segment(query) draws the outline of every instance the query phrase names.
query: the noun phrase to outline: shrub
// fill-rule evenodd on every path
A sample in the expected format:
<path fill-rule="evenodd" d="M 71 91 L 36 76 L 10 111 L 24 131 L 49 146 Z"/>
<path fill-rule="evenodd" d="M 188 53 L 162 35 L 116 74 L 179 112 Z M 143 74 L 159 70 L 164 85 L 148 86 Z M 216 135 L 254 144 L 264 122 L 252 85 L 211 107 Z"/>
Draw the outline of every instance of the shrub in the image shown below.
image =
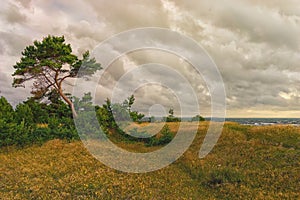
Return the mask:
<path fill-rule="evenodd" d="M 168 125 L 165 125 L 162 129 L 160 133 L 161 134 L 160 137 L 155 136 L 151 137 L 147 143 L 146 142 L 146 146 L 152 146 L 163 145 L 168 144 L 171 140 L 172 142 L 173 136 L 173 135 Z"/>
<path fill-rule="evenodd" d="M 8 146 L 14 144 L 13 130 L 17 129 L 16 128 L 16 123 L 9 123 L 5 121 L 6 120 L 0 118 L 0 131 L 1 129 L 0 136 L 0 147 L 4 146 Z"/>
<path fill-rule="evenodd" d="M 31 109 L 28 105 L 24 104 L 21 104 L 17 105 L 15 112 L 15 120 L 19 125 L 23 120 L 25 124 L 25 125 L 30 126 L 34 124 L 34 117 Z"/>
<path fill-rule="evenodd" d="M 243 177 L 242 176 L 239 172 L 232 169 L 228 169 L 227 168 L 223 169 L 217 169 L 210 172 L 207 177 L 205 183 L 205 185 L 212 187 L 212 186 L 216 186 L 222 184 L 228 183 L 233 184 L 238 184 L 242 182 L 243 181 Z"/>
<path fill-rule="evenodd" d="M 191 120 L 192 122 L 195 121 L 205 121 L 205 118 L 199 115 L 194 116 Z"/>
<path fill-rule="evenodd" d="M 0 137 L 0 146 L 9 146 L 11 145 L 24 146 L 31 143 L 32 141 L 31 135 L 34 129 L 33 127 L 29 126 L 26 125 L 24 121 L 23 120 L 20 124 L 12 123 L 7 123 L 2 120 L 0 120 L 0 128 L 1 132 Z"/>

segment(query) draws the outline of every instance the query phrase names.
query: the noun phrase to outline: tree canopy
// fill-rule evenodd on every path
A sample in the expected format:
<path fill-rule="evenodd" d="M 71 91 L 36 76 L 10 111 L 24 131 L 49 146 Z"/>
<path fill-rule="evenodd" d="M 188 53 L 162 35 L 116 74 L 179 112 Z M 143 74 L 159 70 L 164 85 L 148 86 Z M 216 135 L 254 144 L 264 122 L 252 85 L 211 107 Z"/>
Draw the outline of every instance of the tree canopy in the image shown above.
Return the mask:
<path fill-rule="evenodd" d="M 7 122 L 9 122 L 13 121 L 14 117 L 14 112 L 13 108 L 6 99 L 7 98 L 1 97 L 0 98 L 0 121 L 1 119 Z"/>
<path fill-rule="evenodd" d="M 163 118 L 163 121 L 168 122 L 177 122 L 181 121 L 181 119 L 177 117 L 174 116 L 174 109 L 172 108 L 170 108 L 168 113 L 170 114 L 168 116 Z"/>
<path fill-rule="evenodd" d="M 34 41 L 33 45 L 27 46 L 22 53 L 22 56 L 19 62 L 14 65 L 15 71 L 13 74 L 14 78 L 13 83 L 13 87 L 25 87 L 24 83 L 29 80 L 33 80 L 32 93 L 36 99 L 40 99 L 49 95 L 54 89 L 71 108 L 74 116 L 76 116 L 76 112 L 72 101 L 63 91 L 63 83 L 68 78 L 79 78 L 93 75 L 96 71 L 101 69 L 100 64 L 96 62 L 95 58 L 90 58 L 90 54 L 87 50 L 83 55 L 81 60 L 76 55 L 72 54 L 72 49 L 70 44 L 66 44 L 64 36 L 58 37 L 49 35 L 41 41 Z"/>
<path fill-rule="evenodd" d="M 194 116 L 191 120 L 192 121 L 205 121 L 205 118 L 199 115 Z"/>

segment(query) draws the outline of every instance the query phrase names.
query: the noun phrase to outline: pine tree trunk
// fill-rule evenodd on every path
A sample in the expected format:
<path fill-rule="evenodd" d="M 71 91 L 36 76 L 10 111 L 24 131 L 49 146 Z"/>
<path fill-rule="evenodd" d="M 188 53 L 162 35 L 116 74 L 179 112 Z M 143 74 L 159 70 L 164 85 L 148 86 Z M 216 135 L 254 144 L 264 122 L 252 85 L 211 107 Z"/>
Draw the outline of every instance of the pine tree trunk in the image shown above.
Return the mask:
<path fill-rule="evenodd" d="M 70 99 L 66 97 L 64 93 L 63 93 L 61 89 L 60 88 L 59 93 L 64 100 L 70 107 L 74 118 L 78 118 L 76 117 L 78 116 L 73 103 Z"/>

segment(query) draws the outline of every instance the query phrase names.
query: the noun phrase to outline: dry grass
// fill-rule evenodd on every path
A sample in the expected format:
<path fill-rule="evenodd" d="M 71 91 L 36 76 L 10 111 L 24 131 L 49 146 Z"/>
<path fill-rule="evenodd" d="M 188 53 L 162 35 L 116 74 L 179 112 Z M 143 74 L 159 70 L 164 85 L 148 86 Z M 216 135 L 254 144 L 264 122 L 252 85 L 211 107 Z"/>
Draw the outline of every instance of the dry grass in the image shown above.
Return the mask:
<path fill-rule="evenodd" d="M 199 127 L 193 123 L 182 123 L 186 132 L 199 130 L 197 136 L 190 148 L 180 159 L 173 164 L 163 169 L 154 172 L 143 174 L 130 174 L 121 172 L 108 168 L 92 157 L 79 141 L 70 143 L 58 140 L 52 140 L 41 146 L 34 146 L 21 149 L 12 148 L 0 150 L 0 199 L 299 199 L 300 165 L 300 152 L 299 147 L 300 129 L 293 127 L 250 127 L 229 123 L 225 125 L 222 136 L 213 151 L 204 159 L 198 159 L 198 152 L 208 126 L 207 122 L 200 123 Z M 147 148 L 140 144 L 129 144 L 121 142 L 119 145 L 133 150 Z M 178 130 L 178 123 L 169 123 L 170 130 Z"/>

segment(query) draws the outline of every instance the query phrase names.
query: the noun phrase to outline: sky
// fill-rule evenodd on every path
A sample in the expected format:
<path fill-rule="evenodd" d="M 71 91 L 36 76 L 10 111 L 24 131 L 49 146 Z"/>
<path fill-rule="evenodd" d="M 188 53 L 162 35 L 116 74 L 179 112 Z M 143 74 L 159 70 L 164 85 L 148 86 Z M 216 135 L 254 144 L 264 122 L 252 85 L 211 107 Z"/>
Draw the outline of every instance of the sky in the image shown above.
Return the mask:
<path fill-rule="evenodd" d="M 202 46 L 218 68 L 223 80 L 226 93 L 226 109 L 227 117 L 300 117 L 300 5 L 298 0 L 242 0 L 195 0 L 183 1 L 155 0 L 151 1 L 141 0 L 76 0 L 72 1 L 62 0 L 5 0 L 1 2 L 0 17 L 0 95 L 5 97 L 14 105 L 27 99 L 30 95 L 30 84 L 23 88 L 11 88 L 12 81 L 13 65 L 20 59 L 22 50 L 35 40 L 39 40 L 48 35 L 65 36 L 66 42 L 71 44 L 74 53 L 79 56 L 86 50 L 93 51 L 101 42 L 114 35 L 134 28 L 153 27 L 166 28 L 193 39 Z M 136 106 L 146 113 L 150 110 L 152 114 L 158 113 L 163 106 L 166 113 L 171 106 L 175 110 L 175 114 L 180 112 L 180 105 L 186 106 L 190 115 L 200 114 L 209 117 L 211 95 L 204 79 L 194 70 L 192 65 L 178 56 L 168 52 L 153 50 L 140 50 L 121 56 L 104 71 L 95 75 L 91 89 L 95 91 L 96 102 L 101 103 L 108 96 L 121 79 L 123 85 L 136 86 L 139 81 L 145 79 L 161 80 L 169 86 L 165 87 L 160 84 L 145 85 L 136 89 L 134 93 L 136 97 Z M 154 71 L 160 66 L 170 66 L 187 79 L 187 82 L 181 81 L 166 71 Z M 195 96 L 185 86 L 191 85 L 199 103 L 200 109 L 191 106 Z M 144 73 L 140 74 L 136 69 L 146 63 L 153 63 Z M 72 90 L 71 85 L 66 84 L 66 92 Z M 127 79 L 122 79 L 123 74 L 127 74 Z"/>

